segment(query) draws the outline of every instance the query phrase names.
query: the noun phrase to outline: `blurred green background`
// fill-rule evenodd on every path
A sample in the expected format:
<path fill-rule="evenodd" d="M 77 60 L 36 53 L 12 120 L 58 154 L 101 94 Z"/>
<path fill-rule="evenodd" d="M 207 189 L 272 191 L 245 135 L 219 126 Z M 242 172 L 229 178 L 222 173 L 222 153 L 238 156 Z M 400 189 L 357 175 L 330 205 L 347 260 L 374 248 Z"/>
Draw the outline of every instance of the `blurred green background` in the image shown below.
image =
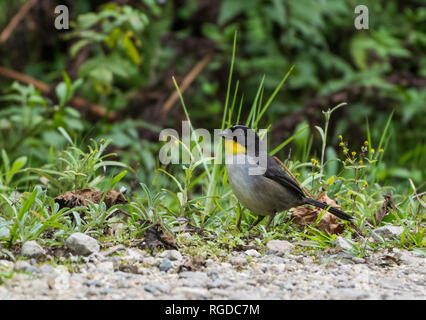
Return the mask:
<path fill-rule="evenodd" d="M 47 163 L 52 156 L 52 150 L 64 146 L 66 141 L 56 128 L 63 127 L 84 147 L 91 139 L 113 138 L 108 151 L 117 152 L 119 159 L 136 169 L 136 181 L 153 182 L 159 147 L 158 134 L 162 128 L 180 128 L 185 116 L 177 100 L 168 108 L 163 107 L 175 90 L 172 75 L 180 84 L 200 63 L 204 66 L 183 94 L 194 126 L 208 129 L 219 128 L 223 111 L 233 44 L 234 32 L 238 32 L 236 59 L 233 79 L 239 79 L 238 103 L 242 99 L 247 111 L 256 94 L 261 79 L 265 74 L 264 97 L 268 97 L 291 66 L 295 68 L 272 104 L 259 127 L 271 125 L 270 146 L 275 147 L 307 123 L 312 131 L 300 136 L 277 155 L 283 159 L 289 157 L 302 160 L 305 144 L 313 143 L 309 158 L 320 154 L 321 139 L 314 125 L 323 126 L 324 118 L 321 112 L 342 102 L 349 104 L 334 113 L 330 123 L 328 156 L 339 153 L 339 134 L 354 149 L 359 149 L 367 138 L 367 122 L 371 135 L 372 147 L 377 147 L 389 116 L 394 112 L 383 146 L 384 151 L 378 174 L 380 183 L 407 188 L 410 177 L 419 189 L 424 189 L 426 158 L 425 130 L 426 126 L 426 8 L 421 0 L 402 1 L 300 0 L 295 1 L 273 0 L 189 0 L 67 1 L 39 0 L 0 45 L 0 66 L 32 77 L 49 86 L 43 90 L 36 90 L 23 84 L 12 84 L 16 77 L 0 74 L 0 149 L 4 149 L 12 160 L 25 154 L 33 167 Z M 0 32 L 7 25 L 26 1 L 10 1 L 0 0 Z M 68 5 L 70 17 L 70 30 L 56 30 L 54 8 L 60 4 Z M 357 30 L 354 26 L 354 9 L 361 3 L 369 8 L 369 30 Z M 83 99 L 83 105 L 71 99 L 75 94 Z M 243 109 L 242 120 L 248 115 Z"/>

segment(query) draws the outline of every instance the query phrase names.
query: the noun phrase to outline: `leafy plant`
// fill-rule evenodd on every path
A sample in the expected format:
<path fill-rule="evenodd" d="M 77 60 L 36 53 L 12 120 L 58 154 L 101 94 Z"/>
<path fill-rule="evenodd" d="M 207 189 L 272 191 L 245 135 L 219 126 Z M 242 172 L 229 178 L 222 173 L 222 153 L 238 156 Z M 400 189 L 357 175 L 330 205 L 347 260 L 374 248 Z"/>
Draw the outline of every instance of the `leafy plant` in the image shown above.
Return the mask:
<path fill-rule="evenodd" d="M 126 79 L 137 74 L 137 66 L 141 65 L 142 60 L 140 47 L 142 46 L 141 36 L 149 23 L 148 18 L 146 14 L 127 5 L 121 6 L 115 3 L 109 3 L 102 6 L 100 11 L 96 13 L 91 12 L 86 14 L 79 15 L 74 25 L 73 30 L 69 37 L 79 39 L 71 48 L 71 57 L 73 57 L 86 46 L 90 46 L 91 50 L 97 54 L 87 60 L 80 68 L 79 72 L 81 77 L 86 78 L 90 81 L 92 87 L 100 94 L 121 94 L 114 86 L 114 79 L 118 77 Z"/>
<path fill-rule="evenodd" d="M 94 140 L 92 140 L 92 146 L 89 146 L 89 151 L 85 152 L 78 148 L 66 131 L 62 128 L 58 129 L 64 136 L 70 145 L 67 149 L 60 153 L 52 164 L 46 165 L 45 168 L 28 168 L 23 171 L 28 172 L 35 173 L 45 178 L 57 188 L 58 192 L 69 190 L 75 190 L 88 188 L 92 188 L 100 184 L 105 177 L 103 174 L 99 174 L 100 169 L 106 171 L 107 167 L 112 166 L 125 167 L 130 170 L 134 170 L 128 166 L 120 162 L 106 159 L 107 158 L 116 155 L 112 153 L 103 154 L 105 150 L 112 141 L 101 139 L 99 144 Z"/>

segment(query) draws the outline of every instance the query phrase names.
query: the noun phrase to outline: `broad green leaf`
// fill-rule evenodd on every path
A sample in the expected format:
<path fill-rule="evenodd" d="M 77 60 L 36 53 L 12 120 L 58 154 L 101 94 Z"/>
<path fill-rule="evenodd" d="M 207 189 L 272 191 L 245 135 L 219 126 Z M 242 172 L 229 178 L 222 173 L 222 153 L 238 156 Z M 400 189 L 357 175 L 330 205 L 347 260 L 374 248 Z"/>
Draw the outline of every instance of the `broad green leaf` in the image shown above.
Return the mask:
<path fill-rule="evenodd" d="M 111 182 L 111 186 L 113 189 L 115 185 L 126 175 L 128 171 L 126 170 L 125 170 L 121 172 L 114 177 Z"/>
<path fill-rule="evenodd" d="M 6 184 L 8 184 L 11 180 L 14 174 L 19 170 L 25 165 L 27 161 L 27 157 L 26 156 L 22 156 L 14 161 L 10 170 L 6 174 Z"/>
<path fill-rule="evenodd" d="M 65 83 L 63 82 L 62 82 L 58 84 L 55 89 L 56 94 L 59 100 L 59 105 L 60 107 L 64 107 L 67 100 L 67 87 Z"/>
<path fill-rule="evenodd" d="M 126 53 L 132 61 L 134 64 L 139 65 L 141 64 L 141 58 L 139 52 L 133 42 L 131 36 L 132 38 L 132 34 L 133 33 L 129 32 L 123 37 L 123 45 Z"/>

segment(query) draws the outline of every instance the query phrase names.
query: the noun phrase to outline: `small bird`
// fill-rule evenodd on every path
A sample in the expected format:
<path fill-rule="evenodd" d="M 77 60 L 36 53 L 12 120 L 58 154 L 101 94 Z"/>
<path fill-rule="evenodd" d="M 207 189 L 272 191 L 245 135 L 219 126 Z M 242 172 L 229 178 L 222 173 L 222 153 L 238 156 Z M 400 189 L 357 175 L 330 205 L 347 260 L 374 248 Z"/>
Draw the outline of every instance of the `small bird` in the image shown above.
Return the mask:
<path fill-rule="evenodd" d="M 299 186 L 265 150 L 261 150 L 260 145 L 260 138 L 251 128 L 240 125 L 235 125 L 221 132 L 220 136 L 225 139 L 225 153 L 232 161 L 228 160 L 226 165 L 228 180 L 231 187 L 234 193 L 241 204 L 259 217 L 248 229 L 248 231 L 257 225 L 267 216 L 270 216 L 265 228 L 268 228 L 274 218 L 276 213 L 295 207 L 307 204 L 324 209 L 328 209 L 329 212 L 342 219 L 350 221 L 353 217 L 346 213 L 325 203 L 307 197 Z M 261 165 L 262 161 L 258 160 L 263 156 L 267 167 L 263 169 L 264 174 L 250 174 L 250 170 Z"/>

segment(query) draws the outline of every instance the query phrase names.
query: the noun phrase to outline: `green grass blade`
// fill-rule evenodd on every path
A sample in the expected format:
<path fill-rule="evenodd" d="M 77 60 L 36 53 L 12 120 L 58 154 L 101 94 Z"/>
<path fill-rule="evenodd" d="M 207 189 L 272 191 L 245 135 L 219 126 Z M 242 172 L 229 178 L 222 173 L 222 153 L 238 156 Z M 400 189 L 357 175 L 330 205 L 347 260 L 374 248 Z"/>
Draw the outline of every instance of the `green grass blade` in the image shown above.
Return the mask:
<path fill-rule="evenodd" d="M 125 170 L 121 172 L 114 177 L 111 182 L 111 188 L 114 188 L 117 183 L 126 175 L 128 171 L 126 170 Z"/>
<path fill-rule="evenodd" d="M 63 173 L 59 172 L 56 172 L 52 170 L 39 169 L 35 168 L 28 168 L 21 171 L 24 172 L 30 172 L 35 173 L 46 178 L 52 183 L 60 190 L 62 190 L 63 186 L 63 184 L 53 177 L 50 173 L 56 174 L 61 176 L 63 177 L 67 177 L 67 175 Z"/>
<path fill-rule="evenodd" d="M 237 116 L 237 119 L 235 124 L 239 124 L 240 120 L 241 113 L 243 104 L 244 96 L 243 94 L 240 100 L 239 108 Z"/>
<path fill-rule="evenodd" d="M 371 158 L 371 145 L 372 147 L 371 135 L 369 123 L 368 116 L 366 119 L 366 129 L 367 133 L 368 149 L 368 154 L 370 160 Z"/>
<path fill-rule="evenodd" d="M 183 188 L 180 182 L 172 175 L 166 171 L 160 168 L 161 169 L 156 169 L 159 171 L 165 174 L 171 178 L 176 184 L 181 192 L 184 192 Z"/>
<path fill-rule="evenodd" d="M 251 126 L 253 127 L 255 122 L 254 123 L 255 117 L 257 104 L 260 94 L 261 90 L 262 90 L 265 78 L 265 75 L 263 75 L 254 100 L 250 110 L 250 112 L 245 125 L 248 126 L 249 126 L 251 120 L 252 124 Z"/>
<path fill-rule="evenodd" d="M 256 126 L 261 118 L 268 108 L 286 80 L 291 73 L 294 68 L 294 64 L 293 66 L 291 66 L 289 70 L 283 78 L 267 101 L 256 120 Z"/>
<path fill-rule="evenodd" d="M 230 111 L 229 110 L 228 118 L 227 127 L 230 127 L 232 123 L 232 117 L 234 110 L 237 95 L 239 86 L 239 81 L 236 82 L 236 87 L 234 93 L 234 95 Z"/>
<path fill-rule="evenodd" d="M 64 128 L 60 127 L 58 127 L 58 131 L 62 132 L 61 133 L 71 145 L 75 145 L 74 144 L 71 138 L 68 134 Z"/>
<path fill-rule="evenodd" d="M 227 113 L 229 101 L 230 91 L 231 87 L 233 70 L 234 66 L 236 49 L 237 33 L 236 31 L 234 34 L 233 49 L 229 74 L 228 81 L 226 98 L 225 102 L 225 106 L 222 119 L 221 130 L 223 130 L 225 126 L 225 121 Z"/>
<path fill-rule="evenodd" d="M 307 125 L 298 131 L 290 137 L 283 142 L 278 146 L 270 152 L 271 157 L 272 156 L 278 152 L 283 148 L 295 138 L 310 126 Z"/>
<path fill-rule="evenodd" d="M 391 123 L 392 118 L 394 113 L 394 111 L 392 111 L 388 119 L 382 134 L 377 150 L 378 152 L 381 148 L 385 140 L 388 129 Z M 379 154 L 379 152 L 375 153 L 378 154 Z"/>
<path fill-rule="evenodd" d="M 29 198 L 27 199 L 22 207 L 18 213 L 15 223 L 10 232 L 11 236 L 10 240 L 10 244 L 14 244 L 13 243 L 17 237 L 16 230 L 17 232 L 18 226 L 21 222 L 23 218 L 25 213 L 27 213 L 34 203 L 38 193 L 38 189 L 36 188 L 35 187 Z"/>
<path fill-rule="evenodd" d="M 230 217 L 230 216 L 220 205 L 217 199 L 215 199 L 215 202 L 218 207 L 226 216 L 233 224 L 236 224 L 236 221 Z"/>

